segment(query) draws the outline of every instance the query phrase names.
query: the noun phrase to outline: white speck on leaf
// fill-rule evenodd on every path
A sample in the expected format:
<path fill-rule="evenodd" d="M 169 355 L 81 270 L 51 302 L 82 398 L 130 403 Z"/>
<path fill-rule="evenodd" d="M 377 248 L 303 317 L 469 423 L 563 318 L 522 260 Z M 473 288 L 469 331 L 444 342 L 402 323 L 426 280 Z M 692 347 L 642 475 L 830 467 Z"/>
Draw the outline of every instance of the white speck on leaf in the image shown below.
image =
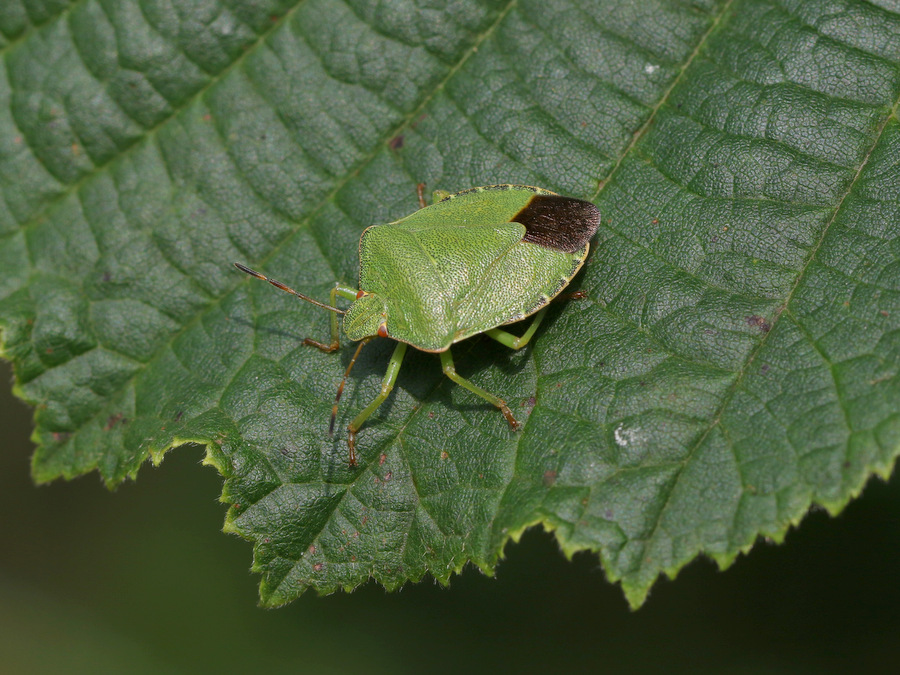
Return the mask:
<path fill-rule="evenodd" d="M 656 64 L 651 64 L 647 63 L 644 68 L 645 73 L 651 75 L 659 70 L 660 66 Z"/>
<path fill-rule="evenodd" d="M 622 447 L 626 447 L 640 442 L 644 440 L 644 435 L 640 429 L 626 429 L 622 423 L 614 430 L 614 437 L 617 444 Z"/>

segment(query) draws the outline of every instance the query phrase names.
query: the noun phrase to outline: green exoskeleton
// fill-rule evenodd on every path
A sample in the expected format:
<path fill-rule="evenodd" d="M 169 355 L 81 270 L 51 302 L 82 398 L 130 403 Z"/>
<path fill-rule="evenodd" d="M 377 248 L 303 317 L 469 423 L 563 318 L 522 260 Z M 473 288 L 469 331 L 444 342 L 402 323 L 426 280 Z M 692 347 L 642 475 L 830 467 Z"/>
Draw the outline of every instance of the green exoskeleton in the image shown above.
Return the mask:
<path fill-rule="evenodd" d="M 514 431 L 520 427 L 505 401 L 457 374 L 449 348 L 455 343 L 482 332 L 512 349 L 520 349 L 530 341 L 544 316 L 548 303 L 565 288 L 584 263 L 590 240 L 600 224 L 600 212 L 591 202 L 561 196 L 540 188 L 517 185 L 495 185 L 469 189 L 453 195 L 435 191 L 433 204 L 427 207 L 419 189 L 421 209 L 401 220 L 365 229 L 359 243 L 359 289 L 336 285 L 330 293 L 330 305 L 318 302 L 237 262 L 238 269 L 331 312 L 331 342 L 325 344 L 308 338 L 303 342 L 330 353 L 340 348 L 338 315 L 343 315 L 344 334 L 352 341 L 361 341 L 339 386 L 328 432 L 332 433 L 342 389 L 363 345 L 374 337 L 392 338 L 398 343 L 388 364 L 379 395 L 348 424 L 349 464 L 356 465 L 356 436 L 360 428 L 388 396 L 396 380 L 407 346 L 440 355 L 443 372 L 453 381 L 498 407 Z M 499 327 L 533 315 L 533 321 L 520 338 Z M 338 296 L 353 302 L 346 311 L 335 306 Z"/>

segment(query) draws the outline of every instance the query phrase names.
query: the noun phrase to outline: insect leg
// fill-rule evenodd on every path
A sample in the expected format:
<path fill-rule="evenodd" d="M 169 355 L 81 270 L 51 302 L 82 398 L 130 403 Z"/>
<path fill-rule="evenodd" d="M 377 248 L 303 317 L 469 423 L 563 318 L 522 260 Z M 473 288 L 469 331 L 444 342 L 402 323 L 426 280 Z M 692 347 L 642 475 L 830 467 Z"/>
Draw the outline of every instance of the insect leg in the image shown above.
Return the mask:
<path fill-rule="evenodd" d="M 517 337 L 507 331 L 497 328 L 486 331 L 487 335 L 508 347 L 515 350 L 523 348 L 530 341 L 543 319 L 547 309 L 546 307 L 536 314 L 529 327 L 521 337 Z M 588 297 L 586 291 L 580 290 L 569 293 L 561 294 L 553 298 L 552 302 L 563 300 L 579 300 Z"/>
<path fill-rule="evenodd" d="M 420 206 L 420 208 L 425 208 L 427 205 L 424 194 L 425 186 L 425 182 L 421 182 L 416 185 L 417 191 L 417 195 Z"/>
<path fill-rule="evenodd" d="M 369 339 L 363 339 L 359 344 L 350 361 L 335 395 L 329 426 L 329 437 L 333 437 L 335 422 L 340 399 L 347 379 L 352 369 L 356 362 L 363 347 L 368 343 Z"/>
<path fill-rule="evenodd" d="M 513 416 L 506 402 L 474 384 L 456 373 L 454 363 L 449 349 L 440 353 L 441 362 L 443 371 L 451 380 L 488 401 L 499 408 L 513 430 L 517 430 L 520 426 L 517 420 Z"/>
<path fill-rule="evenodd" d="M 356 441 L 356 434 L 364 423 L 384 401 L 390 393 L 394 385 L 407 347 L 406 343 L 398 342 L 389 362 L 382 384 L 380 393 L 368 406 L 353 419 L 348 426 L 349 466 L 356 466 L 356 455 L 355 451 Z"/>
<path fill-rule="evenodd" d="M 303 342 L 304 344 L 316 347 L 324 352 L 329 353 L 336 351 L 340 347 L 339 330 L 336 312 L 331 314 L 331 342 L 327 344 L 306 337 Z M 346 287 L 336 286 L 331 291 L 329 296 L 332 307 L 334 307 L 337 295 L 348 299 L 356 300 L 357 290 Z"/>
<path fill-rule="evenodd" d="M 544 317 L 547 309 L 546 306 L 537 313 L 525 333 L 520 337 L 515 336 L 509 332 L 496 328 L 486 331 L 487 335 L 508 347 L 515 350 L 523 348 L 532 338 Z"/>
<path fill-rule="evenodd" d="M 425 198 L 425 190 L 426 184 L 423 182 L 417 184 L 417 194 L 420 208 L 426 208 L 428 205 Z M 446 198 L 451 196 L 451 193 L 443 190 L 435 190 L 432 194 L 432 205 Z"/>

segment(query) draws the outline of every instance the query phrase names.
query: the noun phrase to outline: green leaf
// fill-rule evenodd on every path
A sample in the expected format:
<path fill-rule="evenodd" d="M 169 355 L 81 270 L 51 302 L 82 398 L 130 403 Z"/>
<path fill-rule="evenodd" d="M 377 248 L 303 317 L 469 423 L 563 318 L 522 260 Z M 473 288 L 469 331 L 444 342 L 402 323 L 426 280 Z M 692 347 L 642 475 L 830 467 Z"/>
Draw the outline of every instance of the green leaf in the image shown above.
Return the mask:
<path fill-rule="evenodd" d="M 305 590 L 351 589 L 372 577 L 390 589 L 429 573 L 442 582 L 470 561 L 490 574 L 506 543 L 537 523 L 554 532 L 566 554 L 591 549 L 637 607 L 660 572 L 671 576 L 700 553 L 725 566 L 762 536 L 778 540 L 815 504 L 836 512 L 875 474 L 889 475 L 900 445 L 900 17 L 887 3 L 749 0 L 635 3 L 522 0 L 433 3 L 318 0 L 184 3 L 22 0 L 0 9 L 0 187 L 0 327 L 3 355 L 15 364 L 16 394 L 36 405 L 34 476 L 41 482 L 97 470 L 110 487 L 135 474 L 143 463 L 186 441 L 207 444 L 207 460 L 225 476 L 226 530 L 252 539 L 263 604 L 287 603 Z M 526 183 L 597 202 L 604 217 L 591 257 L 572 287 L 586 289 L 589 299 L 555 304 L 532 345 L 518 354 L 479 336 L 453 349 L 459 371 L 480 386 L 505 398 L 525 425 L 517 435 L 486 402 L 443 378 L 435 355 L 409 353 L 394 392 L 359 434 L 360 468 L 349 470 L 344 433 L 327 437 L 331 402 L 353 349 L 327 355 L 302 345 L 302 337 L 327 337 L 328 313 L 239 274 L 230 262 L 243 261 L 314 297 L 325 299 L 334 281 L 355 284 L 358 234 L 367 226 L 400 218 L 416 208 L 415 183 L 452 191 L 490 183 Z M 382 340 L 364 350 L 341 399 L 338 430 L 376 396 L 391 346 Z"/>

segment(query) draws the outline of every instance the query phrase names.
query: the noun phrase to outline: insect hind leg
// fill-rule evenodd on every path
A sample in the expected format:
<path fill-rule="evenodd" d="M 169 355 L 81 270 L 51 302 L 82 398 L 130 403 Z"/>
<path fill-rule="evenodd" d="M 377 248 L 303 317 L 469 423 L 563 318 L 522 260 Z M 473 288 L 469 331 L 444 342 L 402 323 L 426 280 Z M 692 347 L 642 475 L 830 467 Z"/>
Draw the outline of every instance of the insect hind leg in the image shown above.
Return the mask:
<path fill-rule="evenodd" d="M 488 392 L 456 373 L 455 366 L 449 349 L 440 353 L 441 363 L 444 374 L 454 382 L 483 398 L 498 408 L 504 416 L 512 429 L 515 431 L 520 428 L 520 424 L 513 416 L 508 406 L 504 400 Z"/>
<path fill-rule="evenodd" d="M 548 308 L 544 306 L 534 317 L 526 332 L 520 338 L 507 331 L 497 328 L 491 329 L 485 332 L 489 337 L 514 350 L 518 350 L 526 346 L 535 334 L 545 315 Z M 578 300 L 587 298 L 587 292 L 579 290 L 569 293 L 562 294 L 555 297 L 552 302 L 562 300 Z"/>
<path fill-rule="evenodd" d="M 491 329 L 485 332 L 489 337 L 514 350 L 518 350 L 526 346 L 536 332 L 546 313 L 547 309 L 546 307 L 538 311 L 525 333 L 520 338 L 506 331 L 498 328 Z"/>

